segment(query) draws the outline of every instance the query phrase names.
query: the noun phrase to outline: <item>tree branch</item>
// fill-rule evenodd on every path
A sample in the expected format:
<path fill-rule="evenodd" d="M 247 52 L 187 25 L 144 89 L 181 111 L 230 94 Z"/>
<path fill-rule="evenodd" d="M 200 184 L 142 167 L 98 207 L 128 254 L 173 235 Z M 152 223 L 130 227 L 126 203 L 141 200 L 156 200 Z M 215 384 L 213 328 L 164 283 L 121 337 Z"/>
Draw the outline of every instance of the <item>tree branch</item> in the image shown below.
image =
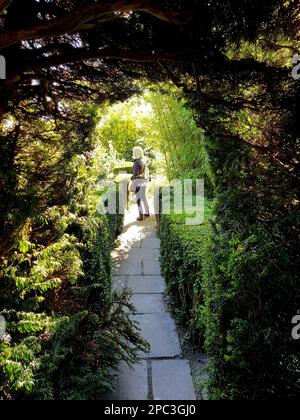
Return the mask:
<path fill-rule="evenodd" d="M 0 0 L 0 15 L 2 15 L 6 10 L 12 2 L 14 0 Z"/>
<path fill-rule="evenodd" d="M 184 93 L 191 94 L 195 94 L 197 93 L 193 90 L 189 89 L 187 85 L 186 84 L 181 82 L 181 80 L 172 73 L 172 72 L 164 62 L 160 61 L 158 61 L 159 66 L 165 71 L 170 81 L 172 81 L 177 88 L 179 89 L 183 89 Z"/>
<path fill-rule="evenodd" d="M 37 60 L 19 67 L 18 72 L 8 77 L 8 79 L 2 84 L 2 88 L 5 88 L 19 81 L 20 81 L 22 73 L 30 73 L 56 66 L 71 64 L 89 60 L 104 59 L 109 59 L 139 62 L 148 63 L 160 61 L 166 61 L 176 63 L 181 63 L 187 61 L 187 59 L 183 53 L 179 51 L 166 53 L 156 53 L 152 51 L 124 50 L 103 49 L 103 50 L 88 51 L 84 49 L 74 49 L 74 51 L 59 55 L 55 55 Z"/>
<path fill-rule="evenodd" d="M 168 11 L 160 5 L 160 1 L 156 0 L 116 0 L 105 4 L 103 1 L 95 2 L 84 5 L 79 8 L 67 13 L 60 17 L 48 21 L 42 24 L 30 28 L 4 33 L 0 35 L 0 50 L 21 41 L 53 37 L 69 33 L 73 33 L 78 31 L 85 27 L 90 21 L 94 21 L 100 18 L 111 15 L 118 12 L 126 13 L 131 12 L 145 12 L 152 15 L 161 20 L 169 23 L 178 25 L 188 23 L 192 19 L 182 12 L 176 11 Z M 0 1 L 5 2 L 5 0 Z"/>

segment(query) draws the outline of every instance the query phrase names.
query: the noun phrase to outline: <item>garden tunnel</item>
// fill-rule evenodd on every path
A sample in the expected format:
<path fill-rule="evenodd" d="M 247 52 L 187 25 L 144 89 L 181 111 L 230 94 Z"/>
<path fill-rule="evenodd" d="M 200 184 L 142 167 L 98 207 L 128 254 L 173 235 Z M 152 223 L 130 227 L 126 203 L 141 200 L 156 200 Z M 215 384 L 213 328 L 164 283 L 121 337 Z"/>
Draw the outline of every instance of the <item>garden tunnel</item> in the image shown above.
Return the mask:
<path fill-rule="evenodd" d="M 297 320 L 300 296 L 299 279 L 299 80 L 296 65 L 300 54 L 298 2 L 293 0 L 200 0 L 183 1 L 130 0 L 102 1 L 78 0 L 0 0 L 0 117 L 0 320 L 6 319 L 6 332 L 0 338 L 0 399 L 101 399 L 110 386 L 110 369 L 121 362 L 136 363 L 136 349 L 145 350 L 145 344 L 124 308 L 127 304 L 126 292 L 116 295 L 111 292 L 111 252 L 117 235 L 122 228 L 122 217 L 98 217 L 95 211 L 95 186 L 108 158 L 107 147 L 99 147 L 96 125 L 105 108 L 141 96 L 145 87 L 165 98 L 169 96 L 194 118 L 189 129 L 201 131 L 201 145 L 209 162 L 210 196 L 214 204 L 207 224 L 186 233 L 179 218 L 164 220 L 162 240 L 176 252 L 187 252 L 180 257 L 188 264 L 176 266 L 176 258 L 162 259 L 171 292 L 178 305 L 185 325 L 196 325 L 198 351 L 205 351 L 210 361 L 208 393 L 210 399 L 299 399 L 299 342 Z M 173 168 L 184 176 L 194 174 L 203 167 L 194 157 L 199 151 L 188 134 L 175 144 L 180 155 L 190 152 L 191 159 L 177 160 Z M 182 286 L 188 297 L 183 303 L 176 280 L 179 271 L 183 280 Z"/>

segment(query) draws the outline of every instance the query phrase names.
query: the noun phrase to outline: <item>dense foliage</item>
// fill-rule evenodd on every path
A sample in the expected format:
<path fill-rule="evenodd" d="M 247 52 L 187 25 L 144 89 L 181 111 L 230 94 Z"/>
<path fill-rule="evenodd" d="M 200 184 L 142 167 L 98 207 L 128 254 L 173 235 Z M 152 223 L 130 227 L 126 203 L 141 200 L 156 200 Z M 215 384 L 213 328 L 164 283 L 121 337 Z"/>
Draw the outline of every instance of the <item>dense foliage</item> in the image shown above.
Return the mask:
<path fill-rule="evenodd" d="M 148 114 L 146 109 L 143 108 L 144 102 L 135 97 L 125 102 L 118 103 L 113 105 L 107 104 L 101 107 L 98 112 L 99 117 L 99 121 L 96 132 L 102 145 L 106 150 L 110 150 L 112 147 L 116 152 L 119 159 L 130 161 L 132 158 L 132 150 L 134 146 L 139 145 L 145 149 L 147 146 L 146 138 L 149 131 L 146 123 L 146 119 Z"/>
<path fill-rule="evenodd" d="M 216 187 L 216 219 L 209 243 L 202 282 L 204 306 L 202 319 L 206 327 L 206 344 L 211 361 L 210 395 L 214 398 L 239 399 L 299 398 L 299 342 L 291 340 L 291 320 L 299 308 L 299 209 L 300 159 L 299 152 L 300 124 L 298 103 L 300 84 L 291 77 L 293 56 L 299 53 L 299 0 L 178 0 L 162 2 L 157 0 L 102 1 L 78 0 L 9 0 L 0 2 L 0 50 L 7 60 L 7 81 L 0 81 L 1 147 L 0 216 L 1 262 L 5 280 L 1 280 L 1 307 L 27 314 L 57 299 L 50 299 L 53 287 L 61 289 L 62 274 L 73 285 L 82 267 L 78 237 L 70 228 L 69 218 L 92 217 L 81 203 L 85 194 L 85 169 L 87 164 L 85 125 L 88 121 L 64 105 L 66 101 L 93 102 L 98 105 L 106 101 L 125 99 L 141 90 L 132 80 L 164 81 L 171 80 L 185 94 L 198 126 L 202 129 Z M 21 346 L 11 355 L 13 371 L 19 367 L 19 359 L 32 360 Z M 59 126 L 61 135 L 47 133 L 50 118 Z M 197 173 L 198 168 L 184 166 L 187 173 Z M 20 329 L 32 322 L 21 318 Z M 80 165 L 83 153 L 86 164 Z M 22 342 L 16 333 L 17 344 Z M 50 322 L 48 318 L 39 322 Z"/>
<path fill-rule="evenodd" d="M 172 298 L 171 303 L 175 314 L 177 318 L 187 329 L 194 344 L 202 347 L 204 334 L 202 328 L 203 324 L 199 322 L 200 310 L 203 304 L 202 281 L 205 253 L 208 238 L 210 230 L 210 225 L 208 221 L 201 225 L 197 226 L 186 226 L 186 216 L 170 214 L 172 215 L 162 215 L 160 235 L 161 237 L 161 259 L 162 271 L 167 283 L 168 290 Z"/>
<path fill-rule="evenodd" d="M 215 398 L 248 399 L 299 398 L 299 343 L 291 338 L 291 320 L 298 310 L 299 292 L 299 214 L 295 207 L 291 184 L 285 184 L 283 175 L 265 162 L 262 170 L 262 161 L 258 162 L 249 151 L 241 149 L 238 153 L 236 149 L 228 154 L 223 175 L 227 181 L 220 190 L 217 208 L 217 226 L 206 257 L 206 267 L 203 285 L 205 300 L 204 321 L 206 325 L 206 345 L 211 358 L 211 395 Z M 288 190 L 279 192 L 284 184 Z"/>
<path fill-rule="evenodd" d="M 135 145 L 140 145 L 145 150 L 149 164 L 159 172 L 163 168 L 163 172 L 169 180 L 180 179 L 206 179 L 206 192 L 212 195 L 215 186 L 208 153 L 205 147 L 205 138 L 204 131 L 196 126 L 192 110 L 187 105 L 181 91 L 169 83 L 150 86 L 145 85 L 143 94 L 136 96 L 125 102 L 121 102 L 113 105 L 107 104 L 101 107 L 98 112 L 99 120 L 96 133 L 102 145 L 108 152 L 113 148 L 118 158 L 124 160 L 132 158 L 132 150 Z M 128 170 L 128 163 L 118 165 L 119 170 Z"/>
<path fill-rule="evenodd" d="M 111 289 L 111 251 L 116 237 L 122 228 L 123 218 L 117 215 L 97 216 L 95 198 L 96 184 L 104 156 L 92 134 L 94 113 L 92 107 L 89 113 L 79 104 L 66 103 L 66 117 L 63 122 L 58 122 L 53 118 L 38 118 L 34 112 L 36 108 L 34 103 L 23 103 L 27 111 L 26 120 L 19 114 L 10 115 L 2 124 L 1 151 L 1 221 L 0 314 L 4 316 L 7 322 L 6 338 L 0 343 L 0 399 L 97 399 L 112 386 L 110 371 L 121 361 L 136 362 L 135 347 L 144 345 L 124 308 L 128 305 L 126 295 L 115 295 Z M 129 342 L 133 343 L 132 348 L 127 347 Z M 68 111 L 73 115 L 68 119 Z"/>
<path fill-rule="evenodd" d="M 212 193 L 214 186 L 214 178 L 212 173 L 208 154 L 205 147 L 205 138 L 204 131 L 196 126 L 191 109 L 186 106 L 186 101 L 180 97 L 179 91 L 167 85 L 159 91 L 158 89 L 150 91 L 145 95 L 145 99 L 151 104 L 152 110 L 151 119 L 149 123 L 152 139 L 149 139 L 148 143 L 153 144 L 163 154 L 165 172 L 169 180 L 180 179 L 205 179 L 207 192 Z"/>
<path fill-rule="evenodd" d="M 298 302 L 299 293 L 297 273 L 291 271 L 288 251 L 279 247 L 276 240 L 279 230 L 272 234 L 261 226 L 252 227 L 251 237 L 240 239 L 237 234 L 221 232 L 215 222 L 215 216 L 209 210 L 205 223 L 198 226 L 185 226 L 185 216 L 169 215 L 162 215 L 161 230 L 161 239 L 162 245 L 161 256 L 162 268 L 172 300 L 173 310 L 179 321 L 188 329 L 193 343 L 205 349 L 210 358 L 209 370 L 210 374 L 209 390 L 211 399 L 259 399 L 282 398 L 295 399 L 299 397 L 298 349 L 297 342 L 292 340 L 290 323 L 285 322 L 289 317 L 290 306 L 295 298 L 288 291 L 294 290 Z"/>

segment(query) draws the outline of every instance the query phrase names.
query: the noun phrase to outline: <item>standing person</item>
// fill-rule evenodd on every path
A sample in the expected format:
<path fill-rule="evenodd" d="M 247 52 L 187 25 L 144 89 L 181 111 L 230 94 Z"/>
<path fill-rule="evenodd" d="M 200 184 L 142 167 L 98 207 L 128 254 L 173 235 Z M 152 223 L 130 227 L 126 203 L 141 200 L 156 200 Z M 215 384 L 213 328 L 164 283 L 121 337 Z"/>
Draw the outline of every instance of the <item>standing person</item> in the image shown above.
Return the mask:
<path fill-rule="evenodd" d="M 139 212 L 139 216 L 136 220 L 141 221 L 150 216 L 150 212 L 147 197 L 147 187 L 146 170 L 146 166 L 144 162 L 144 150 L 140 147 L 134 147 L 133 152 L 134 165 L 133 168 L 133 175 L 132 179 L 134 184 L 134 191 L 136 195 Z"/>

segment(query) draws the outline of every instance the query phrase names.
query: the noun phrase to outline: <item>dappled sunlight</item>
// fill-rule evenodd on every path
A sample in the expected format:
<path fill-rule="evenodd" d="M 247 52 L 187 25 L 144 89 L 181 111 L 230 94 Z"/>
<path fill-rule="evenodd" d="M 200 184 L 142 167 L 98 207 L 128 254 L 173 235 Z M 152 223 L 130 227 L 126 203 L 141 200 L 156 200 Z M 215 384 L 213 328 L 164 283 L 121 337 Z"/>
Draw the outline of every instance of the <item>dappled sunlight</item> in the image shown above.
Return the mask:
<path fill-rule="evenodd" d="M 138 400 L 210 399 L 215 400 L 300 400 L 299 238 L 300 234 L 300 35 L 299 0 L 115 0 L 0 0 L 0 400 L 102 400 L 108 393 L 117 391 L 117 399 Z M 120 383 L 118 391 L 114 371 Z"/>
<path fill-rule="evenodd" d="M 140 248 L 142 239 L 143 240 L 150 237 L 157 237 L 157 229 L 156 231 L 157 223 L 154 215 L 145 221 L 139 223 L 136 219 L 138 214 L 137 211 L 136 206 L 131 205 L 128 212 L 126 212 L 123 233 L 119 236 L 118 241 L 119 245 L 112 254 L 113 259 L 114 263 L 114 267 L 117 267 L 119 263 L 127 258 L 130 252 L 136 248 Z M 150 213 L 153 214 L 153 206 L 150 205 Z"/>

